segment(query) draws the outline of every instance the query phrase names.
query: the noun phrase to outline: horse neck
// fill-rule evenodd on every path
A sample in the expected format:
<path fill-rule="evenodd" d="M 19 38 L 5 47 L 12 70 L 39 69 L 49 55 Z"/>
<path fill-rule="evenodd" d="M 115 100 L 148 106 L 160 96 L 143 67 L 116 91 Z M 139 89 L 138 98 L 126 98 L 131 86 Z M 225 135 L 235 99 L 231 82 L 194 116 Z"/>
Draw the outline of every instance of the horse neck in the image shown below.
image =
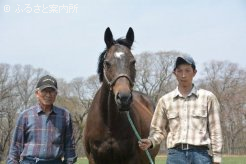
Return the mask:
<path fill-rule="evenodd" d="M 117 107 L 117 105 L 114 99 L 114 96 L 112 92 L 107 85 L 102 85 L 101 91 L 102 97 L 102 102 L 101 106 L 103 110 L 102 110 L 104 117 L 105 122 L 109 128 L 116 124 L 119 114 Z"/>

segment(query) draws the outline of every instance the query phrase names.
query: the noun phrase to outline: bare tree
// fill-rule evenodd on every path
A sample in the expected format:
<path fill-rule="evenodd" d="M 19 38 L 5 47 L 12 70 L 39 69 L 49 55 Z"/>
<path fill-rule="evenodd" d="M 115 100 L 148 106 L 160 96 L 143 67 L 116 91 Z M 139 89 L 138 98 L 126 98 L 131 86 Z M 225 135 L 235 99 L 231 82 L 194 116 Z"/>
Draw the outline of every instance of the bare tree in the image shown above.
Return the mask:
<path fill-rule="evenodd" d="M 96 75 L 92 75 L 94 76 L 90 76 L 88 79 L 84 80 L 83 78 L 77 78 L 73 80 L 71 85 L 73 86 L 74 95 L 77 97 L 80 103 L 81 107 L 80 109 L 84 110 L 83 111 L 82 115 L 80 115 L 80 121 L 83 125 L 84 123 L 84 118 L 85 118 L 87 113 L 89 109 L 93 98 L 95 94 L 99 88 L 100 87 L 100 83 Z"/>
<path fill-rule="evenodd" d="M 90 106 L 92 100 L 97 90 L 99 89 L 100 85 L 99 81 L 97 80 L 97 76 L 93 75 L 94 76 L 91 76 L 87 79 L 85 81 L 85 79 L 81 77 L 82 78 L 77 78 L 73 79 L 70 85 L 71 85 L 71 89 L 73 94 L 73 96 L 77 97 L 83 110 L 88 110 Z"/>
<path fill-rule="evenodd" d="M 155 102 L 163 95 L 168 92 L 175 87 L 175 81 L 172 75 L 174 62 L 175 62 L 176 56 L 180 55 L 180 53 L 173 51 L 169 51 L 171 52 L 164 52 L 150 53 L 148 52 L 142 53 L 137 56 L 136 55 L 137 61 L 136 69 L 137 71 L 136 84 L 135 88 L 140 91 L 145 93 L 153 98 Z"/>
<path fill-rule="evenodd" d="M 0 130 L 0 162 L 1 160 L 1 155 L 6 155 L 6 149 L 9 142 L 10 138 L 11 129 L 13 124 L 9 121 L 13 121 L 13 118 L 9 118 L 14 115 L 10 112 L 12 111 L 7 108 L 9 108 L 8 104 L 9 105 L 8 101 L 13 98 L 12 97 L 11 91 L 13 87 L 13 86 L 10 75 L 10 65 L 4 64 L 0 64 L 0 125 L 1 123 Z"/>
<path fill-rule="evenodd" d="M 35 103 L 34 94 L 35 88 L 38 81 L 40 77 L 48 73 L 42 69 L 36 69 L 34 68 L 30 65 L 20 66 L 22 65 L 15 65 L 13 68 L 13 77 L 15 82 L 16 90 L 16 95 L 18 95 L 22 104 L 20 107 L 20 110 L 24 110 L 25 109 L 32 104 Z M 32 100 L 34 101 L 31 101 Z"/>

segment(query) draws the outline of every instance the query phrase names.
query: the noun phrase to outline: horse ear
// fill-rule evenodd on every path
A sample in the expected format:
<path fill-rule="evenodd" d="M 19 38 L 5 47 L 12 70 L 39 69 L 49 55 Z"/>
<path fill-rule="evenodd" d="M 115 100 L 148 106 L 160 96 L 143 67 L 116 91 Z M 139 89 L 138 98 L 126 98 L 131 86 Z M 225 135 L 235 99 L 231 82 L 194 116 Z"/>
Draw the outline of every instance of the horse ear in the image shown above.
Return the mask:
<path fill-rule="evenodd" d="M 112 33 L 109 27 L 108 27 L 105 32 L 104 36 L 104 40 L 108 49 L 109 48 L 113 45 L 114 42 Z"/>
<path fill-rule="evenodd" d="M 132 28 L 130 27 L 128 30 L 128 31 L 126 35 L 126 39 L 130 45 L 131 47 L 134 41 L 134 32 Z"/>

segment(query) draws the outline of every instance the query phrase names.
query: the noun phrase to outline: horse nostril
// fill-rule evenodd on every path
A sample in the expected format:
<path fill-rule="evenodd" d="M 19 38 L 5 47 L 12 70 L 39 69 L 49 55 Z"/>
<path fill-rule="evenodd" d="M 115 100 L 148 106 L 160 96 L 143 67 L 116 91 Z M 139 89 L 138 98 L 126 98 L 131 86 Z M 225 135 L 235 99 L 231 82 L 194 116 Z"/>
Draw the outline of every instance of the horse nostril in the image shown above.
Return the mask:
<path fill-rule="evenodd" d="M 132 101 L 132 94 L 130 93 L 123 93 L 121 92 L 117 94 L 117 98 L 118 102 L 121 102 L 119 103 L 123 106 L 129 106 Z"/>

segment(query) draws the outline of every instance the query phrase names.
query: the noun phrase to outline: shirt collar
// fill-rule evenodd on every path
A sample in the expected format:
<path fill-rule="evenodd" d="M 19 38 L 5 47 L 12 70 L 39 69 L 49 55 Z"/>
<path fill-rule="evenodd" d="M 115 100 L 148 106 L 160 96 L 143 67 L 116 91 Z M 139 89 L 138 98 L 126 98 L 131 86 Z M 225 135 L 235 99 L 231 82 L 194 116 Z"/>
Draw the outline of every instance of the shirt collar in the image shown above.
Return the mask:
<path fill-rule="evenodd" d="M 198 97 L 198 89 L 193 83 L 192 86 L 193 86 L 191 91 L 188 95 L 187 97 L 189 97 L 193 95 L 197 97 Z M 177 86 L 175 90 L 174 89 L 174 94 L 173 98 L 176 98 L 183 97 L 183 96 L 179 91 Z"/>
<path fill-rule="evenodd" d="M 36 112 L 37 110 L 37 114 L 39 114 L 44 113 L 40 105 L 38 103 L 37 107 Z M 53 105 L 51 113 L 57 114 L 57 110 L 55 106 Z"/>

